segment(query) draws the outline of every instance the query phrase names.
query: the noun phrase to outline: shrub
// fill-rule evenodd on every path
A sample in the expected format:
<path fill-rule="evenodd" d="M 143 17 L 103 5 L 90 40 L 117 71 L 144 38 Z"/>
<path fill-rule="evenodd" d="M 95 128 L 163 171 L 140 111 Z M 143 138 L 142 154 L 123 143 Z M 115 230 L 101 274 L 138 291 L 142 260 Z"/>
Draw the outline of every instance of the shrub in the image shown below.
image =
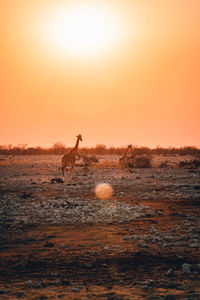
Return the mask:
<path fill-rule="evenodd" d="M 165 162 L 161 162 L 161 165 L 160 163 L 159 168 L 168 168 L 169 166 L 169 164 L 167 160 L 163 161 Z"/>
<path fill-rule="evenodd" d="M 139 156 L 131 157 L 130 158 L 128 162 L 128 163 L 129 168 L 135 168 L 133 167 L 140 168 L 151 168 L 152 166 L 151 160 L 152 160 L 151 156 L 149 155 L 137 155 Z"/>
<path fill-rule="evenodd" d="M 95 155 L 87 156 L 88 155 L 83 155 L 82 157 L 83 161 L 83 165 L 86 167 L 87 167 L 94 163 L 98 163 L 99 160 L 98 159 Z"/>
<path fill-rule="evenodd" d="M 180 161 L 179 166 L 179 167 L 188 168 L 196 168 L 200 167 L 200 160 L 198 159 L 192 159 L 194 160 L 186 161 Z"/>

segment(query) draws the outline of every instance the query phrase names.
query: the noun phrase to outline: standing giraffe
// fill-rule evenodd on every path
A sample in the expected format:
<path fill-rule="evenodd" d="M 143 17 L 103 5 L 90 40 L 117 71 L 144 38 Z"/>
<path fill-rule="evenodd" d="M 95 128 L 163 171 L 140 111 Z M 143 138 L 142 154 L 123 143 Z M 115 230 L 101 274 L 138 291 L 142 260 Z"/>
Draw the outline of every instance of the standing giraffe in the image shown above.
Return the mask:
<path fill-rule="evenodd" d="M 71 167 L 68 172 L 67 181 L 74 170 L 76 160 L 76 156 L 78 149 L 79 141 L 82 141 L 82 136 L 78 134 L 76 144 L 74 148 L 68 153 L 63 156 L 62 159 L 62 171 L 63 181 L 65 181 L 65 170 L 68 165 L 71 165 Z"/>
<path fill-rule="evenodd" d="M 132 145 L 128 145 L 128 146 L 123 156 L 119 158 L 119 166 L 121 169 L 122 171 L 123 169 L 124 178 L 125 176 L 125 170 L 128 169 L 128 159 L 129 159 L 127 155 L 129 150 L 130 148 L 130 150 L 132 149 Z"/>

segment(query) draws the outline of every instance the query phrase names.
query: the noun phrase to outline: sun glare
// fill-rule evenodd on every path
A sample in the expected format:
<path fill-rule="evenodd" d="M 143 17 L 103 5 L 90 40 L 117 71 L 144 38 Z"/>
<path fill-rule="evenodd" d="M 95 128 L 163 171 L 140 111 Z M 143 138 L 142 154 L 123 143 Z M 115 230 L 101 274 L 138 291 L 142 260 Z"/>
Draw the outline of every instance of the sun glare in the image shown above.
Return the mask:
<path fill-rule="evenodd" d="M 116 12 L 111 9 L 111 8 L 104 5 L 95 5 L 91 4 L 74 4 L 58 8 L 53 12 L 49 14 L 47 18 L 43 20 L 41 31 L 43 41 L 50 49 L 58 54 L 63 54 L 73 56 L 96 56 L 101 55 L 111 50 L 120 40 L 122 35 L 123 27 L 119 17 Z"/>

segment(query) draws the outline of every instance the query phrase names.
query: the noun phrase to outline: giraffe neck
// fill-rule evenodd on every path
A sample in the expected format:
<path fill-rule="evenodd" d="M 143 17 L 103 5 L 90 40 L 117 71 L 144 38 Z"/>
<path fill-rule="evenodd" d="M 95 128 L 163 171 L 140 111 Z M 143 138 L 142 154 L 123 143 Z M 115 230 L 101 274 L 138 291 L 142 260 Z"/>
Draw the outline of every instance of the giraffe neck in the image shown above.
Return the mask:
<path fill-rule="evenodd" d="M 125 158 L 128 152 L 129 148 L 127 148 L 125 153 L 122 158 Z"/>
<path fill-rule="evenodd" d="M 77 138 L 76 144 L 74 148 L 72 150 L 73 153 L 76 153 L 78 149 L 79 142 L 79 138 Z"/>

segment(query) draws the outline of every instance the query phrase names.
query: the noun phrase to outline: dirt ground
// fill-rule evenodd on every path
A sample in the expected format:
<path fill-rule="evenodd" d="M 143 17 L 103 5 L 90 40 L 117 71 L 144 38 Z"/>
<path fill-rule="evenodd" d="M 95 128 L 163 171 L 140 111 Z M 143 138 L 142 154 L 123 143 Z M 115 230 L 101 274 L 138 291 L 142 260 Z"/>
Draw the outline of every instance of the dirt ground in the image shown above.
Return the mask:
<path fill-rule="evenodd" d="M 99 163 L 86 170 L 80 166 L 76 166 L 77 178 L 72 179 L 70 183 L 61 183 L 54 180 L 61 177 L 60 156 L 25 156 L 5 157 L 1 156 L 0 161 L 0 276 L 0 299 L 127 299 L 200 299 L 200 169 L 186 168 L 178 168 L 178 161 L 187 159 L 176 156 L 153 158 L 153 168 L 142 169 L 133 168 L 127 178 L 122 178 L 117 171 L 117 156 L 99 157 Z M 111 199 L 98 200 L 94 192 L 95 186 L 101 182 L 109 183 L 114 190 Z M 160 162 L 168 160 L 168 167 L 159 168 Z"/>

